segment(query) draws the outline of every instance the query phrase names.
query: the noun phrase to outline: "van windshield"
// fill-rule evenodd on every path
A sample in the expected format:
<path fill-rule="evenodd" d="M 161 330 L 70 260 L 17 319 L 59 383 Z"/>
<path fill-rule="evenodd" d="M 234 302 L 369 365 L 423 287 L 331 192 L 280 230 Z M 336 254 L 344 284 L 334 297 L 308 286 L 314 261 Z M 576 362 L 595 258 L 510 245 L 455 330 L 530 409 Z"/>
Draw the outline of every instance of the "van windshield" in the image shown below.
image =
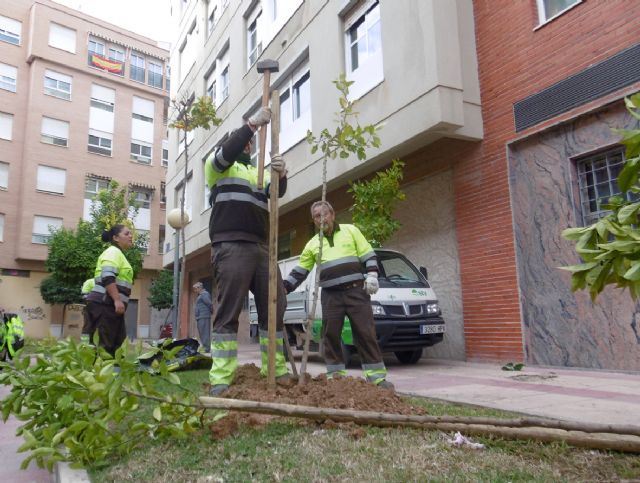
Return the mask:
<path fill-rule="evenodd" d="M 380 279 L 381 285 L 387 285 L 383 282 L 387 281 L 391 283 L 387 286 L 420 287 L 429 287 L 428 283 L 414 265 L 405 257 L 399 253 L 383 251 L 376 251 L 378 258 L 378 262 L 380 270 Z"/>

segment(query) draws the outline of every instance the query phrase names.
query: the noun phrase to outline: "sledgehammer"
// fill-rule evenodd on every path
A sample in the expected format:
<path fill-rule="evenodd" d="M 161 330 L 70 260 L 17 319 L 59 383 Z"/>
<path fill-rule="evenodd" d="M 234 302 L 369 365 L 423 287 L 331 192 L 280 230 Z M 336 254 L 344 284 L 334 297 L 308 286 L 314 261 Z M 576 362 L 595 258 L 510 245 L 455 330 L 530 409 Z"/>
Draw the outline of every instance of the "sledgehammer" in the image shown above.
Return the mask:
<path fill-rule="evenodd" d="M 257 62 L 257 71 L 264 74 L 263 79 L 262 107 L 267 107 L 269 102 L 270 78 L 271 72 L 279 72 L 279 61 L 268 59 Z M 263 174 L 266 145 L 267 125 L 260 126 L 259 141 L 258 174 L 257 189 L 262 189 L 264 185 L 264 178 Z"/>

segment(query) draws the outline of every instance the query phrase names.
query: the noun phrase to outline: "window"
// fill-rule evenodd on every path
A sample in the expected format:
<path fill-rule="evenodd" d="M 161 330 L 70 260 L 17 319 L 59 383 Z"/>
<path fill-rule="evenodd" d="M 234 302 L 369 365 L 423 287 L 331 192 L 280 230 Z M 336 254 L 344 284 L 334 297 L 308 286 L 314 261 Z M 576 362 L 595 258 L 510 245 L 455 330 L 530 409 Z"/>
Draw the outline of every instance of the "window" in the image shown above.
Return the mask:
<path fill-rule="evenodd" d="M 166 67 L 166 91 L 169 92 L 170 92 L 170 83 L 171 69 L 169 65 L 168 64 L 164 67 Z"/>
<path fill-rule="evenodd" d="M 66 75 L 50 70 L 45 70 L 44 85 L 44 94 L 67 100 L 71 100 L 71 88 L 72 80 L 71 76 Z"/>
<path fill-rule="evenodd" d="M 2 41 L 13 44 L 18 45 L 20 44 L 21 36 L 21 22 L 4 16 L 0 15 L 0 41 Z"/>
<path fill-rule="evenodd" d="M 194 32 L 197 24 L 196 20 L 194 19 L 179 49 L 179 63 L 180 69 L 179 74 L 181 81 L 185 78 L 195 61 L 197 53 L 197 46 Z"/>
<path fill-rule="evenodd" d="M 217 22 L 217 5 L 216 0 L 209 0 L 207 5 L 208 11 L 208 33 L 210 34 L 213 30 Z"/>
<path fill-rule="evenodd" d="M 94 40 L 90 39 L 89 41 L 88 48 L 89 54 L 95 54 L 104 57 L 105 53 L 105 44 L 97 40 Z"/>
<path fill-rule="evenodd" d="M 8 188 L 9 174 L 9 163 L 4 162 L 0 162 L 0 190 L 7 190 Z"/>
<path fill-rule="evenodd" d="M 91 98 L 90 103 L 90 107 L 113 113 L 114 112 L 115 94 L 115 90 L 97 85 L 98 84 L 92 84 Z"/>
<path fill-rule="evenodd" d="M 2 242 L 4 241 L 3 236 L 5 220 L 5 215 L 1 213 L 0 214 L 0 242 Z"/>
<path fill-rule="evenodd" d="M 62 227 L 63 219 L 54 217 L 40 216 L 36 215 L 34 218 L 32 233 L 32 243 L 39 244 L 47 244 L 47 243 L 51 237 L 51 231 Z"/>
<path fill-rule="evenodd" d="M 378 1 L 367 0 L 358 2 L 345 19 L 345 52 L 347 76 L 348 80 L 354 81 L 350 97 L 356 99 L 360 97 L 383 80 L 382 51 L 380 10 Z"/>
<path fill-rule="evenodd" d="M 111 156 L 112 152 L 112 134 L 103 132 L 93 129 L 89 129 L 88 144 L 88 151 L 93 153 Z"/>
<path fill-rule="evenodd" d="M 42 165 L 38 165 L 37 172 L 37 181 L 36 190 L 49 193 L 64 194 L 66 182 L 66 170 Z"/>
<path fill-rule="evenodd" d="M 69 130 L 69 124 L 68 122 L 46 117 L 42 117 L 41 138 L 41 142 L 48 144 L 65 147 L 68 146 Z"/>
<path fill-rule="evenodd" d="M 16 92 L 17 71 L 17 67 L 11 66 L 6 64 L 0 63 L 0 88 L 12 92 Z"/>
<path fill-rule="evenodd" d="M 0 139 L 12 141 L 12 136 L 13 114 L 8 113 L 0 112 Z"/>
<path fill-rule="evenodd" d="M 158 88 L 162 89 L 163 82 L 162 75 L 162 65 L 151 62 L 149 62 L 148 81 L 148 85 Z"/>
<path fill-rule="evenodd" d="M 120 76 L 124 76 L 125 70 L 125 53 L 122 47 L 113 45 L 109 45 L 102 39 L 90 37 L 88 41 L 88 65 Z"/>
<path fill-rule="evenodd" d="M 215 74 L 214 78 L 215 84 L 215 94 L 216 96 L 215 105 L 220 106 L 229 95 L 229 85 L 230 81 L 229 72 L 229 43 L 228 41 L 217 57 L 215 63 Z"/>
<path fill-rule="evenodd" d="M 86 178 L 85 185 L 85 193 L 84 198 L 88 200 L 93 200 L 100 190 L 107 190 L 109 185 L 110 179 L 99 178 L 90 176 Z"/>
<path fill-rule="evenodd" d="M 154 115 L 155 105 L 154 101 L 134 96 L 132 109 L 131 146 L 131 159 L 143 164 L 151 164 L 152 154 L 152 147 L 154 139 Z"/>
<path fill-rule="evenodd" d="M 573 6 L 581 2 L 583 0 L 537 0 L 538 7 L 539 21 L 542 24 L 559 15 Z"/>
<path fill-rule="evenodd" d="M 262 12 L 258 3 L 254 10 L 247 19 L 247 48 L 248 70 L 255 63 L 262 52 L 262 44 L 260 36 L 260 20 Z"/>
<path fill-rule="evenodd" d="M 211 98 L 213 104 L 215 105 L 216 101 L 216 64 L 214 63 L 209 70 L 205 77 L 205 87 L 206 95 Z"/>
<path fill-rule="evenodd" d="M 221 99 L 224 100 L 228 97 L 229 93 L 229 67 L 228 64 L 222 72 L 220 77 L 221 83 Z"/>
<path fill-rule="evenodd" d="M 144 144 L 140 142 L 131 142 L 131 151 L 130 158 L 142 164 L 151 164 L 152 152 L 152 146 Z"/>
<path fill-rule="evenodd" d="M 168 167 L 169 150 L 168 149 L 168 140 L 163 140 L 162 143 L 162 156 L 161 165 L 164 167 Z"/>
<path fill-rule="evenodd" d="M 581 210 L 584 226 L 590 225 L 610 212 L 601 208 L 601 203 L 606 203 L 610 197 L 622 193 L 616 181 L 625 162 L 624 147 L 615 147 L 615 148 L 576 160 Z"/>
<path fill-rule="evenodd" d="M 165 251 L 163 250 L 166 234 L 166 230 L 165 225 L 159 225 L 158 240 L 158 254 L 162 255 Z"/>
<path fill-rule="evenodd" d="M 139 241 L 144 240 L 139 245 L 141 249 L 144 254 L 148 254 L 149 252 L 150 231 L 144 229 L 136 228 L 135 238 Z"/>
<path fill-rule="evenodd" d="M 151 205 L 152 196 L 152 192 L 148 190 L 132 190 L 135 195 L 135 202 L 139 209 L 150 209 Z"/>
<path fill-rule="evenodd" d="M 140 54 L 132 52 L 131 56 L 130 79 L 137 81 L 144 83 L 145 79 L 145 58 Z"/>
<path fill-rule="evenodd" d="M 165 209 L 166 207 L 166 183 L 161 181 L 160 186 L 160 205 L 161 209 Z"/>
<path fill-rule="evenodd" d="M 49 36 L 49 46 L 60 49 L 75 54 L 76 52 L 76 31 L 55 23 L 50 23 Z"/>
<path fill-rule="evenodd" d="M 280 140 L 280 149 L 283 152 L 298 142 L 306 136 L 307 130 L 311 128 L 310 78 L 310 73 L 306 62 L 301 66 L 279 87 L 281 93 L 280 98 L 281 125 Z"/>

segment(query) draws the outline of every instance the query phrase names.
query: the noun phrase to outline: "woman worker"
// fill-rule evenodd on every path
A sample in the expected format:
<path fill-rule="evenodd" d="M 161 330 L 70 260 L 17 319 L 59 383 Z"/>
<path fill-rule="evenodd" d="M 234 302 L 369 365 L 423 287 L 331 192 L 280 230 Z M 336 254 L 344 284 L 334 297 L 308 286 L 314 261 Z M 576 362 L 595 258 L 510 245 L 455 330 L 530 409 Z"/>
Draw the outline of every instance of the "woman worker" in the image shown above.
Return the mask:
<path fill-rule="evenodd" d="M 99 345 L 113 356 L 126 337 L 126 333 L 124 316 L 131 291 L 133 280 L 133 270 L 123 252 L 132 246 L 133 235 L 129 228 L 122 224 L 118 224 L 102 234 L 103 241 L 110 242 L 111 246 L 102 252 L 97 261 L 95 273 L 95 286 L 86 297 L 89 322 L 91 329 L 90 340 L 93 340 L 93 335 L 97 330 L 99 337 Z"/>

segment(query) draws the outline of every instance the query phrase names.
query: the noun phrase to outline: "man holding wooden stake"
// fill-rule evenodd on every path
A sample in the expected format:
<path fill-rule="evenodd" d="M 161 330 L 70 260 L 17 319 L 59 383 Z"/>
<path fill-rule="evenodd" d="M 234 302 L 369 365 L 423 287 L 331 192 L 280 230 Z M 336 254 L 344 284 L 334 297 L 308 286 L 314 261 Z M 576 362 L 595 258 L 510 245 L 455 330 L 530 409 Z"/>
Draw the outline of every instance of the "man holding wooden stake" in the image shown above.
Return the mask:
<path fill-rule="evenodd" d="M 211 349 L 213 363 L 210 373 L 210 395 L 217 396 L 227 389 L 232 382 L 238 365 L 237 358 L 237 344 L 238 318 L 248 291 L 254 294 L 258 314 L 262 366 L 261 374 L 266 377 L 268 361 L 267 347 L 268 291 L 269 280 L 268 249 L 269 218 L 268 203 L 270 186 L 267 171 L 266 188 L 258 187 L 259 170 L 251 164 L 251 145 L 255 130 L 270 123 L 271 111 L 268 107 L 262 107 L 244 126 L 232 132 L 228 139 L 208 158 L 205 164 L 205 181 L 210 190 L 210 202 L 212 206 L 209 228 L 212 250 L 213 280 L 217 288 L 218 310 L 214 318 Z M 277 318 L 275 374 L 278 383 L 286 383 L 290 381 L 283 350 L 283 319 L 286 303 L 282 279 L 278 271 L 277 290 Z M 279 177 L 279 195 L 283 196 L 286 191 L 287 182 L 285 162 L 278 153 L 271 156 L 271 168 Z"/>

